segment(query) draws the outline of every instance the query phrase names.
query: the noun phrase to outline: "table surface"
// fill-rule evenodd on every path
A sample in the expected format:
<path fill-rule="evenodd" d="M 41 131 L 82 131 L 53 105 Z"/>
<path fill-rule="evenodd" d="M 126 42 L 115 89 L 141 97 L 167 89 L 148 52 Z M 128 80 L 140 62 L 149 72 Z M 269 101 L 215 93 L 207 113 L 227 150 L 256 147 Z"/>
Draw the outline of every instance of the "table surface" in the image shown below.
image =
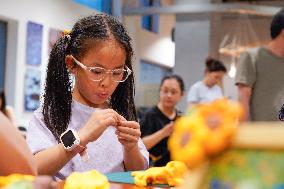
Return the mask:
<path fill-rule="evenodd" d="M 141 187 L 131 184 L 118 183 L 110 182 L 110 189 L 166 189 L 163 187 L 164 188 L 160 187 L 154 186 Z M 58 185 L 58 189 L 63 189 L 64 182 L 59 182 Z"/>

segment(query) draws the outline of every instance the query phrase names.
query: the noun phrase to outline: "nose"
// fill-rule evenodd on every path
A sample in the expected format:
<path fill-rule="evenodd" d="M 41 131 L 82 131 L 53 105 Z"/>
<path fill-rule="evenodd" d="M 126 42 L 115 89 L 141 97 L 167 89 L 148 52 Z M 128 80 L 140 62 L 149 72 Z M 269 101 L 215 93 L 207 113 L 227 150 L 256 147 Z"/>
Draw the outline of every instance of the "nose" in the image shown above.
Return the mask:
<path fill-rule="evenodd" d="M 171 97 L 172 95 L 172 93 L 171 92 L 167 92 L 166 95 L 167 97 Z"/>
<path fill-rule="evenodd" d="M 109 87 L 111 85 L 112 81 L 112 74 L 110 73 L 106 73 L 100 82 L 100 85 L 105 88 Z"/>

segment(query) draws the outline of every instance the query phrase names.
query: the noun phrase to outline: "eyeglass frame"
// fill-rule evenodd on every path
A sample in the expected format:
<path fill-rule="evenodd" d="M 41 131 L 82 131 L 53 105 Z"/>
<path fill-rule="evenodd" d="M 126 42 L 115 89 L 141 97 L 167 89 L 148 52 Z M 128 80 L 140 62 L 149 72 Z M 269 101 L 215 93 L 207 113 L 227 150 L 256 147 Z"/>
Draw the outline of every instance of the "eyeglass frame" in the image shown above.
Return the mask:
<path fill-rule="evenodd" d="M 75 62 L 75 63 L 85 70 L 86 70 L 90 72 L 93 72 L 90 70 L 97 68 L 98 68 L 102 69 L 106 71 L 104 74 L 111 73 L 112 79 L 114 82 L 119 83 L 125 82 L 132 73 L 132 71 L 125 65 L 123 65 L 127 68 L 125 69 L 123 68 L 119 69 L 115 69 L 111 70 L 100 67 L 96 66 L 98 67 L 92 67 L 86 66 L 75 58 L 72 54 L 71 56 L 72 58 Z M 113 72 L 116 70 L 122 70 L 127 71 L 127 75 L 125 79 L 120 81 L 117 81 L 113 79 Z M 91 79 L 93 81 L 99 82 L 103 80 L 105 77 L 105 75 L 102 75 L 104 76 L 100 79 L 99 80 L 95 80 Z"/>

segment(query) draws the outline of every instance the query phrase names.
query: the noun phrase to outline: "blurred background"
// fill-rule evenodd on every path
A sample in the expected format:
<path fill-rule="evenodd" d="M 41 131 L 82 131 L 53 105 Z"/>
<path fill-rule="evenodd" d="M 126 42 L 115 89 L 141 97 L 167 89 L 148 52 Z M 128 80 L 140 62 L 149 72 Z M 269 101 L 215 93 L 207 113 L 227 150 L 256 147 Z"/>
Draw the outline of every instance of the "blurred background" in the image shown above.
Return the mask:
<path fill-rule="evenodd" d="M 54 43 L 61 35 L 62 29 L 70 29 L 77 19 L 87 15 L 101 12 L 115 16 L 123 22 L 132 38 L 135 51 L 134 68 L 136 83 L 136 105 L 140 110 L 157 104 L 159 96 L 159 85 L 162 77 L 169 73 L 176 73 L 183 77 L 187 91 L 192 84 L 202 78 L 204 74 L 204 62 L 208 54 L 223 61 L 228 71 L 221 84 L 224 94 L 231 99 L 237 99 L 237 90 L 234 84 L 235 66 L 241 52 L 249 48 L 265 44 L 269 39 L 269 28 L 272 16 L 284 6 L 284 0 L 155 0 L 44 0 L 40 1 L 34 0 L 0 0 L 0 88 L 6 92 L 6 104 L 14 109 L 17 126 L 26 127 L 32 115 L 32 112 L 40 106 L 44 83 L 49 53 Z M 177 105 L 181 111 L 185 111 L 186 105 L 186 97 Z"/>

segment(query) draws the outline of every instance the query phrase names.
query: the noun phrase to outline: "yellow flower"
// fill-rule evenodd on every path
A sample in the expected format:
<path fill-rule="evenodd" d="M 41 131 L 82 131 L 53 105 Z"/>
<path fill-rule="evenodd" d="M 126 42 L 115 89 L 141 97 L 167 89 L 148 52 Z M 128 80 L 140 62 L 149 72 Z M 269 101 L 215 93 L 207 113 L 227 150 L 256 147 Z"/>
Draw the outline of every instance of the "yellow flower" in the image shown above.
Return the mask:
<path fill-rule="evenodd" d="M 204 140 L 206 140 L 208 134 L 208 130 L 205 126 L 204 121 L 200 115 L 195 113 L 190 116 L 186 117 L 181 117 L 175 122 L 174 131 L 169 140 L 168 143 L 169 150 L 171 151 L 171 159 L 185 162 L 188 167 L 194 167 L 203 161 L 205 157 L 203 146 Z"/>
<path fill-rule="evenodd" d="M 243 108 L 239 103 L 230 101 L 226 99 L 220 99 L 208 104 L 194 105 L 188 114 L 182 117 L 175 122 L 174 130 L 169 140 L 168 145 L 173 160 L 177 160 L 185 162 L 188 167 L 192 168 L 203 162 L 206 157 L 218 154 L 230 146 L 231 139 L 237 129 L 238 121 L 244 114 Z"/>
<path fill-rule="evenodd" d="M 215 155 L 219 153 L 225 149 L 230 145 L 231 138 L 235 133 L 239 118 L 243 115 L 243 111 L 239 103 L 233 102 L 226 99 L 221 99 L 213 102 L 209 104 L 200 105 L 198 108 L 198 112 L 204 119 L 206 124 L 209 129 L 209 134 L 207 139 L 204 144 L 205 152 L 206 150 L 207 155 Z"/>

